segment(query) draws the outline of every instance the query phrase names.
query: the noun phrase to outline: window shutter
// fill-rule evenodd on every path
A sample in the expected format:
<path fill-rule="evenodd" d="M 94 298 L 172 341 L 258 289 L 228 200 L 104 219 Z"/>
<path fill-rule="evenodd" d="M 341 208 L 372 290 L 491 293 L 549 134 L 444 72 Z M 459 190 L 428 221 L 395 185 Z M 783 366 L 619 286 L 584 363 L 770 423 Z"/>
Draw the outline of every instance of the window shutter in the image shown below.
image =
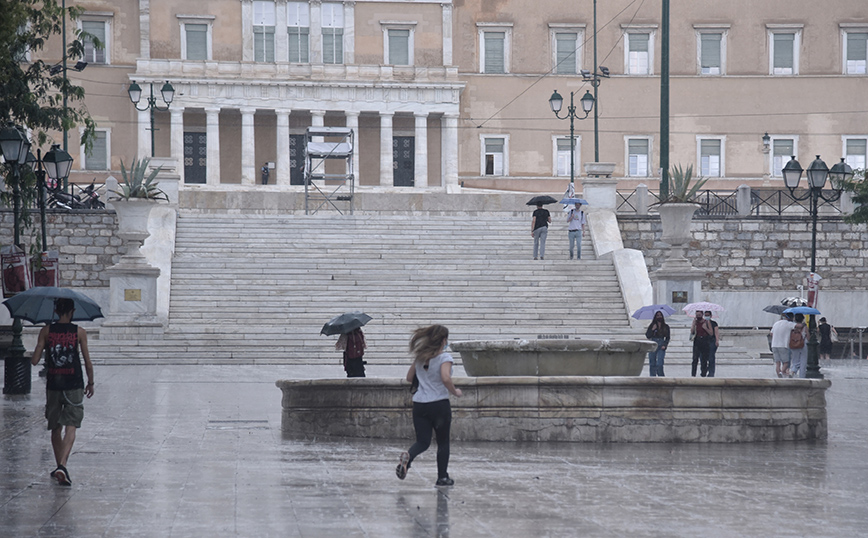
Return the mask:
<path fill-rule="evenodd" d="M 776 33 L 774 36 L 774 68 L 781 69 L 790 69 L 794 68 L 794 39 L 795 35 L 791 33 Z"/>
<path fill-rule="evenodd" d="M 868 58 L 868 33 L 851 33 L 847 32 L 847 61 L 857 61 L 865 62 Z"/>
<path fill-rule="evenodd" d="M 505 32 L 484 32 L 485 61 L 484 73 L 505 73 L 504 51 L 505 41 Z"/>
<path fill-rule="evenodd" d="M 649 48 L 649 34 L 643 33 L 629 33 L 629 47 L 631 52 L 648 52 Z"/>
<path fill-rule="evenodd" d="M 701 36 L 701 67 L 706 68 L 717 67 L 721 67 L 721 48 L 722 34 L 718 33 L 703 33 Z"/>
<path fill-rule="evenodd" d="M 323 63 L 332 64 L 339 64 L 343 63 L 343 45 L 342 41 L 343 35 L 343 28 L 323 28 Z"/>
<path fill-rule="evenodd" d="M 303 27 L 288 27 L 289 39 L 289 61 L 294 62 L 305 63 L 309 62 L 309 28 Z"/>
<path fill-rule="evenodd" d="M 389 63 L 393 65 L 409 65 L 409 39 L 410 31 L 405 29 L 388 29 L 389 45 Z"/>
<path fill-rule="evenodd" d="M 556 39 L 556 74 L 576 74 L 576 65 L 577 67 L 576 57 L 578 33 L 557 33 L 555 37 Z"/>
<path fill-rule="evenodd" d="M 705 176 L 720 177 L 721 140 L 709 139 L 700 141 L 701 174 Z"/>
<path fill-rule="evenodd" d="M 187 45 L 186 56 L 186 60 L 207 60 L 207 24 L 185 24 L 186 38 L 186 47 Z"/>
<path fill-rule="evenodd" d="M 85 168 L 88 170 L 104 170 L 108 169 L 107 162 L 107 133 L 104 131 L 97 131 L 95 134 L 92 147 L 90 152 L 86 153 L 86 161 Z"/>
<path fill-rule="evenodd" d="M 84 60 L 94 63 L 101 64 L 106 62 L 105 54 L 106 38 L 106 23 L 103 21 L 82 21 L 82 30 L 94 36 L 102 44 L 103 48 L 97 49 L 94 45 L 92 39 L 88 38 L 84 44 L 85 52 Z"/>

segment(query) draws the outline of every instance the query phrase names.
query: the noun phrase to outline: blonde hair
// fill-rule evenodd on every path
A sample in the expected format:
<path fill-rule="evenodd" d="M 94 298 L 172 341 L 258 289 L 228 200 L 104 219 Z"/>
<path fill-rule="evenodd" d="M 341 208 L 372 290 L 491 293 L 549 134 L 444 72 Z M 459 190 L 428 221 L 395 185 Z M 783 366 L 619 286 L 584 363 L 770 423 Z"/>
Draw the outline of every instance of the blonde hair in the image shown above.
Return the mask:
<path fill-rule="evenodd" d="M 414 331 L 409 344 L 410 351 L 415 357 L 415 362 L 426 362 L 440 353 L 449 334 L 448 328 L 442 325 L 433 325 L 420 328 Z"/>

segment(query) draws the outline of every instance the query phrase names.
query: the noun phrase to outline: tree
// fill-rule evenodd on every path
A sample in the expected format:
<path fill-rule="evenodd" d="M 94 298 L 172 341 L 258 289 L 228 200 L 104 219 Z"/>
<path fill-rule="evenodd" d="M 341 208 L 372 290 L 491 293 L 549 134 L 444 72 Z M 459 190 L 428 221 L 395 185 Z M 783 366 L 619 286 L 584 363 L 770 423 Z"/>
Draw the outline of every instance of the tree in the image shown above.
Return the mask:
<path fill-rule="evenodd" d="M 43 146 L 49 139 L 48 131 L 70 130 L 79 125 L 84 125 L 81 142 L 89 148 L 96 126 L 84 105 L 84 89 L 71 83 L 61 69 L 52 72 L 52 67 L 36 56 L 44 47 L 51 37 L 61 34 L 64 14 L 64 8 L 55 0 L 0 0 L 0 70 L 0 121 L 18 124 L 30 129 L 35 136 L 34 146 Z M 77 29 L 72 29 L 74 38 L 64 46 L 67 62 L 83 58 L 85 40 L 92 41 L 97 48 L 103 46 L 96 38 Z M 81 8 L 71 7 L 66 9 L 68 17 L 73 20 L 82 12 Z M 64 108 L 63 99 L 64 93 L 68 100 L 68 106 Z"/>
<path fill-rule="evenodd" d="M 852 200 L 855 206 L 854 212 L 844 218 L 845 222 L 856 224 L 861 223 L 868 223 L 868 176 L 865 169 L 854 170 L 854 177 L 844 185 L 844 190 L 852 193 Z"/>

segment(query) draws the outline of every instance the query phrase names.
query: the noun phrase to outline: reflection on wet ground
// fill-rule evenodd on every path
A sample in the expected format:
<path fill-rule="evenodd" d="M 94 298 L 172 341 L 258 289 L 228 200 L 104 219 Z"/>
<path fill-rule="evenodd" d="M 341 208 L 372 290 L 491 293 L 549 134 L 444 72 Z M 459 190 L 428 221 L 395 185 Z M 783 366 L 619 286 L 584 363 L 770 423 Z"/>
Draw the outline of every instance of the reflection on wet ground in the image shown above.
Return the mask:
<path fill-rule="evenodd" d="M 0 399 L 0 536 L 252 536 L 369 537 L 488 536 L 862 536 L 868 519 L 865 411 L 868 407 L 868 361 L 839 362 L 823 371 L 833 384 L 828 393 L 829 441 L 750 444 L 554 444 L 453 443 L 450 473 L 457 483 L 453 488 L 435 489 L 434 447 L 420 457 L 403 482 L 393 475 L 398 454 L 410 445 L 411 431 L 403 441 L 283 439 L 280 428 L 280 391 L 273 385 L 276 379 L 338 376 L 337 366 L 97 366 L 96 396 L 89 402 L 69 465 L 74 487 L 62 489 L 49 479 L 53 458 L 42 412 L 43 384 L 34 374 L 32 396 Z M 719 366 L 717 374 L 729 377 L 771 377 L 773 365 Z M 403 367 L 369 368 L 370 375 L 402 376 Z M 689 365 L 668 365 L 668 375 L 689 375 Z"/>

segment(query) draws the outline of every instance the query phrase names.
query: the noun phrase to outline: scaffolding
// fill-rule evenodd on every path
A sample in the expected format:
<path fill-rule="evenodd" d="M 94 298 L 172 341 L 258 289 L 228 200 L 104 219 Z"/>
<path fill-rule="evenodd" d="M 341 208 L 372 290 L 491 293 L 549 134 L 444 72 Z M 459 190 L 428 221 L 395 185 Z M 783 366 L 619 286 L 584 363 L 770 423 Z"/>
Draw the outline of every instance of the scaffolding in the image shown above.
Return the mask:
<path fill-rule="evenodd" d="M 305 187 L 305 215 L 314 214 L 323 208 L 335 210 L 342 214 L 346 211 L 353 214 L 353 204 L 355 180 L 353 170 L 354 146 L 354 133 L 351 128 L 339 127 L 310 127 L 306 129 L 305 144 L 306 148 L 304 181 Z M 339 163 L 334 161 L 343 161 L 343 166 Z M 336 173 L 342 169 L 344 173 Z"/>

